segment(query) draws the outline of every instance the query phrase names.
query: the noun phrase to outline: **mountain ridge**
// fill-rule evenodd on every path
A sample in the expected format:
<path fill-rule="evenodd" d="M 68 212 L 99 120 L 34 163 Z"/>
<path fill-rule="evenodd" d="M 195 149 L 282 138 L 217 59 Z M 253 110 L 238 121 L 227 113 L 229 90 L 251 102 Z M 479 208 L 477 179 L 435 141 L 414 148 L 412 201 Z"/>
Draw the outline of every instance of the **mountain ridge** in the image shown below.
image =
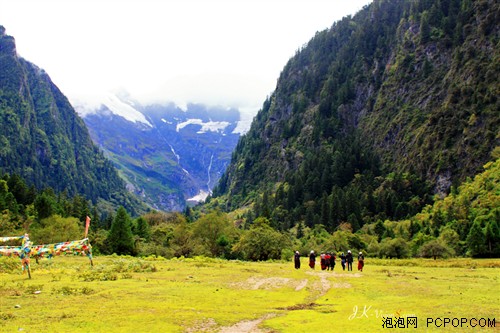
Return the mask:
<path fill-rule="evenodd" d="M 492 1 L 449 0 L 436 2 L 375 1 L 352 17 L 346 17 L 325 31 L 319 32 L 284 67 L 275 90 L 256 116 L 248 133 L 238 141 L 231 163 L 214 192 L 212 204 L 221 206 L 228 211 L 245 208 L 250 215 L 270 218 L 276 228 L 285 230 L 301 222 L 310 226 L 321 223 L 332 231 L 342 222 L 349 222 L 355 231 L 364 224 L 384 218 L 398 219 L 410 216 L 429 203 L 434 192 L 444 196 L 451 187 L 480 172 L 483 165 L 491 159 L 491 153 L 499 143 L 499 102 L 496 96 L 500 88 L 494 74 L 499 72 L 499 27 L 494 23 L 500 7 Z"/>
<path fill-rule="evenodd" d="M 70 196 L 81 195 L 95 203 L 122 205 L 135 214 L 145 211 L 143 206 L 125 190 L 124 184 L 111 164 L 93 143 L 84 122 L 76 113 L 68 100 L 51 80 L 45 71 L 17 55 L 14 38 L 5 34 L 5 28 L 0 26 L 0 114 L 2 125 L 0 136 L 2 147 L 0 155 L 0 173 L 5 174 L 18 174 L 29 184 L 39 189 L 50 187 L 58 193 L 64 192 Z"/>

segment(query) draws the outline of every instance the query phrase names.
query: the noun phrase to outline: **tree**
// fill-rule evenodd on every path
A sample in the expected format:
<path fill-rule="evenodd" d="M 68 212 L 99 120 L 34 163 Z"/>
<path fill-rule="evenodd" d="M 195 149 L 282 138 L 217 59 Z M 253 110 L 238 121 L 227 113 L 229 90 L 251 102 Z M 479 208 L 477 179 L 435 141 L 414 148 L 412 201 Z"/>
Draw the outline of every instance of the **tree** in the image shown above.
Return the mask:
<path fill-rule="evenodd" d="M 419 250 L 419 255 L 426 258 L 433 258 L 434 260 L 438 257 L 442 257 L 446 258 L 454 255 L 454 250 L 449 247 L 441 241 L 435 239 L 428 242 L 421 246 Z"/>
<path fill-rule="evenodd" d="M 485 234 L 487 245 L 487 251 L 491 257 L 499 254 L 500 250 L 499 244 L 500 242 L 500 230 L 497 219 L 491 219 L 486 226 L 485 230 Z"/>
<path fill-rule="evenodd" d="M 199 245 L 203 246 L 207 252 L 213 256 L 220 256 L 225 253 L 225 247 L 229 245 L 231 236 L 236 230 L 228 218 L 226 214 L 219 211 L 215 211 L 203 216 L 194 223 L 193 228 L 193 237 L 199 240 Z M 228 245 L 224 243 L 222 236 L 229 242 Z"/>
<path fill-rule="evenodd" d="M 486 252 L 485 235 L 478 220 L 476 220 L 473 224 L 470 230 L 466 239 L 467 245 L 469 249 L 468 253 L 473 257 L 482 255 Z"/>
<path fill-rule="evenodd" d="M 133 235 L 132 230 L 131 220 L 127 212 L 123 206 L 120 206 L 117 211 L 117 213 L 112 223 L 110 231 L 108 237 L 108 241 L 110 248 L 112 252 L 121 255 L 135 255 L 134 244 L 134 239 Z"/>
<path fill-rule="evenodd" d="M 194 251 L 195 243 L 191 226 L 185 218 L 179 218 L 173 230 L 171 242 L 171 247 L 173 251 L 173 255 L 178 256 L 182 256 L 187 257 L 191 255 Z M 164 246 L 168 244 L 164 244 Z"/>
<path fill-rule="evenodd" d="M 135 222 L 134 234 L 138 236 L 146 241 L 149 241 L 151 236 L 151 229 L 148 223 L 144 217 L 139 217 Z"/>
<path fill-rule="evenodd" d="M 244 259 L 256 261 L 275 259 L 280 259 L 282 250 L 290 247 L 290 243 L 285 236 L 270 227 L 268 220 L 260 217 L 255 220 L 253 225 L 249 230 L 245 231 L 237 243 L 233 247 L 233 252 L 241 253 Z"/>
<path fill-rule="evenodd" d="M 394 258 L 403 258 L 408 257 L 410 252 L 409 247 L 407 243 L 404 239 L 400 238 L 396 238 L 392 239 L 386 237 L 380 244 L 379 256 L 383 257 Z"/>
<path fill-rule="evenodd" d="M 430 31 L 429 18 L 429 14 L 426 10 L 421 16 L 420 21 L 420 42 L 423 44 L 428 42 L 430 38 Z"/>
<path fill-rule="evenodd" d="M 38 218 L 41 219 L 48 218 L 56 212 L 56 201 L 53 194 L 52 190 L 48 190 L 43 192 L 37 196 L 34 202 L 34 206 L 37 213 Z"/>
<path fill-rule="evenodd" d="M 381 241 L 383 236 L 385 233 L 386 229 L 382 221 L 380 220 L 378 220 L 375 225 L 374 230 L 374 231 L 377 236 L 378 241 L 380 242 Z"/>
<path fill-rule="evenodd" d="M 46 243 L 54 243 L 75 240 L 83 238 L 83 228 L 77 218 L 71 217 L 65 218 L 58 215 L 53 215 L 45 219 L 41 219 L 39 223 L 34 224 L 30 231 L 30 239 L 35 242 L 43 244 Z"/>

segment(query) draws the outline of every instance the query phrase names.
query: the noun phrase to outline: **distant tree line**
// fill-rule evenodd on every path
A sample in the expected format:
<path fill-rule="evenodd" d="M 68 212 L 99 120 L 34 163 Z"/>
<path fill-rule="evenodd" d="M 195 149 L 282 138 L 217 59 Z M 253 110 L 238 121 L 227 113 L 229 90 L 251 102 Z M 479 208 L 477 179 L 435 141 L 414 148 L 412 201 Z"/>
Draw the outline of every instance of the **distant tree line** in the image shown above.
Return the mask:
<path fill-rule="evenodd" d="M 323 222 L 320 214 L 318 223 L 309 225 L 304 218 L 288 229 L 279 224 L 276 216 L 265 216 L 250 210 L 240 216 L 226 213 L 216 208 L 217 201 L 213 199 L 208 204 L 186 209 L 184 213 L 168 213 L 152 211 L 134 218 L 122 206 L 113 214 L 105 216 L 82 197 L 77 196 L 70 198 L 62 194 L 57 195 L 50 189 L 39 191 L 27 186 L 20 177 L 4 175 L 0 180 L 0 235 L 7 236 L 30 232 L 30 238 L 36 243 L 48 243 L 79 239 L 83 237 L 85 216 L 90 216 L 92 220 L 89 237 L 96 253 L 148 256 L 177 257 L 203 256 L 249 260 L 289 259 L 295 250 L 306 253 L 312 250 L 318 251 L 343 252 L 348 250 L 363 251 L 369 256 L 396 258 L 419 256 L 432 258 L 457 256 L 500 257 L 500 183 L 500 159 L 486 164 L 484 172 L 455 189 L 444 199 L 435 198 L 434 202 L 415 214 L 401 220 L 377 219 L 354 230 L 353 223 L 343 219 L 333 229 Z M 273 194 L 266 199 L 268 203 L 276 200 Z M 367 192 L 360 190 L 358 198 L 365 196 Z M 265 214 L 266 208 L 260 207 L 259 211 Z"/>

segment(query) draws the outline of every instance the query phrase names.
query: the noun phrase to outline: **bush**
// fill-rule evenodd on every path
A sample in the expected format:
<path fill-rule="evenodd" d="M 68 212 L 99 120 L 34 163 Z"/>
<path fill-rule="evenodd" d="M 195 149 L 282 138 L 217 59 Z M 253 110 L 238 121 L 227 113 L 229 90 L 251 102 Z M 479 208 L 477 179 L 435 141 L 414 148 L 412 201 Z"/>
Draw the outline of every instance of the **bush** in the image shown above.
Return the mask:
<path fill-rule="evenodd" d="M 409 257 L 410 251 L 408 244 L 403 238 L 396 238 L 392 239 L 390 238 L 386 238 L 380 243 L 379 256 L 385 258 L 405 258 Z"/>
<path fill-rule="evenodd" d="M 454 250 L 439 240 L 431 240 L 420 247 L 419 252 L 419 256 L 426 258 L 430 258 L 437 259 L 437 257 L 446 258 L 454 256 Z"/>

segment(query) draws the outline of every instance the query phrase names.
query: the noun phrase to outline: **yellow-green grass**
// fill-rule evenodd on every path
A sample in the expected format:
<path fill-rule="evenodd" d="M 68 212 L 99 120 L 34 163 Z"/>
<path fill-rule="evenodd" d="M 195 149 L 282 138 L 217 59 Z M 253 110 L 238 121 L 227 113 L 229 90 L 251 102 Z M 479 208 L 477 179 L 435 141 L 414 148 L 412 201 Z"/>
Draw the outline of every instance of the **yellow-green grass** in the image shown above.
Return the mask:
<path fill-rule="evenodd" d="M 500 259 L 480 260 L 465 259 L 443 260 L 385 260 L 369 259 L 363 272 L 342 271 L 339 264 L 333 271 L 310 270 L 304 257 L 301 270 L 294 270 L 292 262 L 252 262 L 230 261 L 204 258 L 167 260 L 153 260 L 104 256 L 94 258 L 94 267 L 90 267 L 87 258 L 71 256 L 40 260 L 40 264 L 32 263 L 32 280 L 20 273 L 19 262 L 13 258 L 0 258 L 0 331 L 5 332 L 149 332 L 217 332 L 225 328 L 228 333 L 236 323 L 256 320 L 262 332 L 343 332 L 432 331 L 441 332 L 498 331 L 500 318 Z M 403 318 L 405 325 L 407 316 L 417 318 L 417 328 L 382 328 L 382 318 Z M 485 323 L 468 320 L 472 318 L 494 318 L 498 328 L 472 328 L 465 325 Z M 460 328 L 452 327 L 456 320 L 443 327 L 445 318 L 467 318 Z M 427 318 L 434 318 L 441 326 L 427 325 Z"/>

